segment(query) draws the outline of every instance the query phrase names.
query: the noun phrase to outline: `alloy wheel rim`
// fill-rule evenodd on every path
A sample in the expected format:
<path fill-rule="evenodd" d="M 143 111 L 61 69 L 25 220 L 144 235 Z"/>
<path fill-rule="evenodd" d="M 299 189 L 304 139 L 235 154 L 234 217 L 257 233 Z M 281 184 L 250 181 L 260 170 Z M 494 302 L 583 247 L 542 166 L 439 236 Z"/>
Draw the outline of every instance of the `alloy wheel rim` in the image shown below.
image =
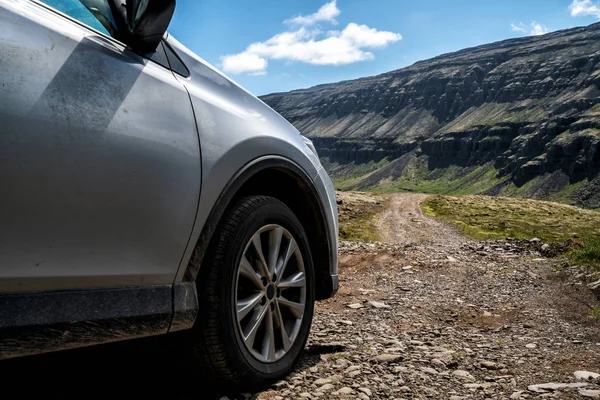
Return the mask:
<path fill-rule="evenodd" d="M 295 239 L 288 230 L 278 224 L 270 224 L 259 229 L 247 243 L 238 266 L 235 287 L 235 313 L 242 342 L 253 357 L 264 363 L 276 362 L 288 353 L 297 338 L 303 320 L 306 303 L 306 278 L 302 254 Z"/>

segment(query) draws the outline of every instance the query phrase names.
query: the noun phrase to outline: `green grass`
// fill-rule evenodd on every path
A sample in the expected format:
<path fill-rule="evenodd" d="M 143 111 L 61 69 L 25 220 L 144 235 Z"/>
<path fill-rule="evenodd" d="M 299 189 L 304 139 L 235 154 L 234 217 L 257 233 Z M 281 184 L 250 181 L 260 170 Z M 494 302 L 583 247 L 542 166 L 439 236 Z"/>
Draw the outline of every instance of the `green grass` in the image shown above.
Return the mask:
<path fill-rule="evenodd" d="M 572 257 L 575 262 L 579 264 L 587 265 L 600 266 L 600 236 L 593 236 L 595 237 L 590 237 L 583 241 L 582 247 L 578 249 L 573 252 Z"/>
<path fill-rule="evenodd" d="M 377 229 L 376 223 L 379 214 L 385 210 L 389 201 L 386 197 L 382 196 L 362 194 L 353 195 L 351 192 L 348 196 L 343 196 L 343 202 L 339 207 L 339 236 L 341 240 L 352 241 L 373 242 L 383 240 Z"/>
<path fill-rule="evenodd" d="M 483 192 L 508 179 L 508 177 L 499 178 L 496 171 L 490 163 L 475 167 L 468 168 L 464 168 L 457 166 L 452 166 L 431 171 L 427 168 L 427 161 L 426 157 L 422 157 L 411 160 L 399 178 L 395 180 L 387 180 L 382 182 L 376 187 L 369 189 L 370 191 L 387 193 L 392 192 L 415 192 L 433 194 L 455 194 L 459 195 L 468 194 L 475 194 Z"/>
<path fill-rule="evenodd" d="M 536 197 L 541 193 L 548 196 L 546 200 L 569 204 L 576 204 L 576 193 L 590 183 L 587 179 L 571 184 L 565 183 L 563 187 L 557 187 L 555 183 L 556 176 L 550 173 L 535 177 L 519 187 L 510 181 L 510 175 L 499 176 L 492 162 L 474 167 L 462 167 L 454 165 L 429 171 L 427 156 L 411 157 L 401 168 L 401 173 L 395 169 L 395 162 L 385 159 L 377 163 L 372 162 L 357 165 L 329 163 L 326 166 L 334 181 L 335 187 L 339 190 L 362 190 L 377 193 L 412 192 L 431 194 L 460 195 L 468 195 L 483 194 L 494 188 L 494 192 L 501 196 L 527 198 Z M 386 172 L 382 174 L 382 170 L 387 168 Z M 372 178 L 377 175 L 377 179 Z"/>
<path fill-rule="evenodd" d="M 332 162 L 327 159 L 322 160 L 323 164 L 332 178 L 336 189 L 341 190 L 350 190 L 365 177 L 374 172 L 388 165 L 390 162 L 386 157 L 378 162 L 371 161 L 364 163 L 355 163 L 343 164 Z"/>
<path fill-rule="evenodd" d="M 429 170 L 427 157 L 412 157 L 404 167 L 399 177 L 395 178 L 382 176 L 379 180 L 374 181 L 372 185 L 365 185 L 371 175 L 392 163 L 386 159 L 376 163 L 372 162 L 358 165 L 350 164 L 345 165 L 328 163 L 324 164 L 332 177 L 337 190 L 364 190 L 377 193 L 414 192 L 433 194 L 478 194 L 486 191 L 508 180 L 509 176 L 499 177 L 491 162 L 475 167 L 466 168 L 458 166 L 452 166 Z"/>
<path fill-rule="evenodd" d="M 524 239 L 539 238 L 546 242 L 557 243 L 569 240 L 586 243 L 593 238 L 600 238 L 600 213 L 572 206 L 550 202 L 516 198 L 481 196 L 446 196 L 436 195 L 427 199 L 424 206 L 428 215 L 453 223 L 462 229 L 466 235 L 476 240 L 503 239 L 508 237 Z M 589 248 L 588 253 L 590 257 L 600 254 L 600 241 L 592 241 L 590 245 L 584 244 L 584 249 Z"/>
<path fill-rule="evenodd" d="M 588 179 L 575 183 L 571 184 L 567 186 L 562 190 L 549 196 L 547 200 L 552 201 L 568 204 L 574 205 L 575 203 L 573 196 L 577 191 L 585 187 L 588 182 Z"/>
<path fill-rule="evenodd" d="M 600 319 L 600 308 L 595 308 L 591 310 L 590 309 L 590 314 L 589 318 L 593 320 L 597 320 Z"/>
<path fill-rule="evenodd" d="M 349 241 L 372 242 L 381 241 L 381 237 L 377 232 L 375 224 L 377 213 L 364 211 L 355 215 L 353 219 L 344 221 L 340 220 L 339 236 L 340 240 Z"/>
<path fill-rule="evenodd" d="M 514 103 L 486 103 L 479 107 L 474 107 L 466 111 L 460 116 L 440 129 L 436 134 L 441 135 L 449 133 L 464 132 L 472 130 L 482 126 L 493 126 L 502 123 L 512 122 L 515 123 L 534 123 L 542 120 L 546 120 L 548 116 L 548 111 L 544 109 L 544 104 L 550 103 L 552 99 L 546 99 L 538 104 L 532 104 L 531 100 L 526 100 Z"/>

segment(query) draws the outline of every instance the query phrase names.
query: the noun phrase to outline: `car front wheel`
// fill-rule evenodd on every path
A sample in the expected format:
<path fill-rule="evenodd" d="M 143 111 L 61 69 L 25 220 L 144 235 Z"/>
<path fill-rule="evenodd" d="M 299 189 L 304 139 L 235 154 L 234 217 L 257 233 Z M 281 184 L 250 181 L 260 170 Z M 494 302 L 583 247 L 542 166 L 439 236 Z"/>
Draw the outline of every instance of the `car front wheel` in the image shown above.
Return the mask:
<path fill-rule="evenodd" d="M 201 361 L 207 371 L 221 380 L 236 383 L 265 383 L 279 379 L 288 374 L 297 362 L 306 343 L 312 321 L 314 302 L 314 272 L 307 236 L 299 220 L 287 206 L 275 198 L 264 196 L 252 196 L 243 198 L 230 208 L 218 228 L 212 240 L 197 282 L 200 306 L 200 311 L 194 330 L 190 332 L 193 342 L 194 357 Z"/>

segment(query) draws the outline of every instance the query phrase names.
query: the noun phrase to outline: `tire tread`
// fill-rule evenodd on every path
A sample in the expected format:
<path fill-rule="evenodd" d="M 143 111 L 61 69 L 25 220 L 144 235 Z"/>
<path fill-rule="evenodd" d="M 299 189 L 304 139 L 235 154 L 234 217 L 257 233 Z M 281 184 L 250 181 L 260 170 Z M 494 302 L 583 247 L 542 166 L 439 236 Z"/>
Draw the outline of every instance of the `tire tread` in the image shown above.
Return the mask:
<path fill-rule="evenodd" d="M 235 361 L 229 356 L 226 343 L 222 340 L 223 335 L 221 331 L 223 315 L 219 312 L 220 306 L 219 286 L 221 281 L 222 268 L 225 255 L 230 250 L 229 246 L 239 227 L 255 210 L 265 205 L 277 203 L 287 208 L 284 203 L 272 197 L 266 196 L 248 196 L 240 199 L 229 211 L 219 225 L 209 247 L 206 260 L 207 264 L 202 268 L 198 277 L 198 282 L 203 282 L 198 287 L 199 301 L 205 301 L 198 317 L 198 321 L 202 321 L 202 326 L 197 326 L 196 333 L 194 355 L 201 363 L 203 372 L 220 381 L 232 384 L 241 384 L 244 377 L 240 375 L 239 370 L 235 365 Z"/>

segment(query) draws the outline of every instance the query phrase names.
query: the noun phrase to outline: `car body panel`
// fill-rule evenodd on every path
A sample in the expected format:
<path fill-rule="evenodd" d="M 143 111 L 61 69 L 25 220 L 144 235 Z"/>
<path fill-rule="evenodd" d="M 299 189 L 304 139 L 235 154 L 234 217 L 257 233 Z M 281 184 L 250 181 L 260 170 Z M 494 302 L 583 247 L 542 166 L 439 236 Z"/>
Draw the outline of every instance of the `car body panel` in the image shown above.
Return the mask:
<path fill-rule="evenodd" d="M 173 291 L 171 285 L 166 286 L 148 286 L 132 288 L 77 291 L 62 291 L 47 293 L 31 293 L 15 295 L 3 295 L 0 304 L 0 359 L 4 359 L 22 356 L 148 336 L 166 334 L 173 318 Z"/>
<path fill-rule="evenodd" d="M 195 279 L 185 279 L 191 255 L 209 224 L 217 224 L 228 202 L 235 194 L 227 192 L 260 166 L 286 169 L 316 198 L 319 209 L 314 214 L 322 215 L 329 256 L 329 273 L 321 299 L 332 296 L 337 290 L 337 210 L 334 187 L 315 154 L 296 129 L 272 109 L 168 35 L 164 39 L 190 72 L 185 77 L 169 70 L 169 61 L 143 58 L 115 40 L 33 0 L 0 0 L 0 127 L 0 180 L 3 192 L 0 198 L 0 358 L 43 352 L 188 329 L 194 325 L 199 306 Z"/>
<path fill-rule="evenodd" d="M 330 256 L 330 274 L 332 278 L 331 289 L 331 293 L 326 297 L 331 297 L 337 292 L 339 283 L 338 280 L 338 255 L 339 239 L 338 235 L 339 227 L 337 202 L 335 190 L 333 183 L 331 179 L 323 167 L 321 167 L 315 180 L 315 187 L 317 188 L 323 207 L 327 208 L 324 213 L 326 219 L 327 233 L 331 245 Z"/>
<path fill-rule="evenodd" d="M 0 6 L 0 65 L 2 85 L 0 89 L 0 179 L 3 193 L 0 197 L 0 293 L 38 292 L 60 290 L 111 288 L 133 286 L 171 285 L 189 239 L 197 209 L 201 182 L 200 149 L 194 116 L 187 92 L 171 71 L 128 50 L 116 42 L 35 3 L 27 1 L 11 1 Z"/>
<path fill-rule="evenodd" d="M 169 35 L 166 42 L 175 50 L 191 73 L 187 78 L 178 76 L 179 80 L 185 85 L 190 95 L 197 121 L 199 134 L 201 139 L 203 184 L 195 227 L 190 242 L 195 245 L 215 203 L 233 176 L 250 164 L 254 160 L 266 156 L 281 157 L 291 160 L 306 172 L 313 182 L 317 178 L 320 165 L 318 158 L 308 147 L 297 130 L 275 111 L 220 72 Z M 194 245 L 188 246 L 175 281 L 179 282 L 183 279 Z"/>

